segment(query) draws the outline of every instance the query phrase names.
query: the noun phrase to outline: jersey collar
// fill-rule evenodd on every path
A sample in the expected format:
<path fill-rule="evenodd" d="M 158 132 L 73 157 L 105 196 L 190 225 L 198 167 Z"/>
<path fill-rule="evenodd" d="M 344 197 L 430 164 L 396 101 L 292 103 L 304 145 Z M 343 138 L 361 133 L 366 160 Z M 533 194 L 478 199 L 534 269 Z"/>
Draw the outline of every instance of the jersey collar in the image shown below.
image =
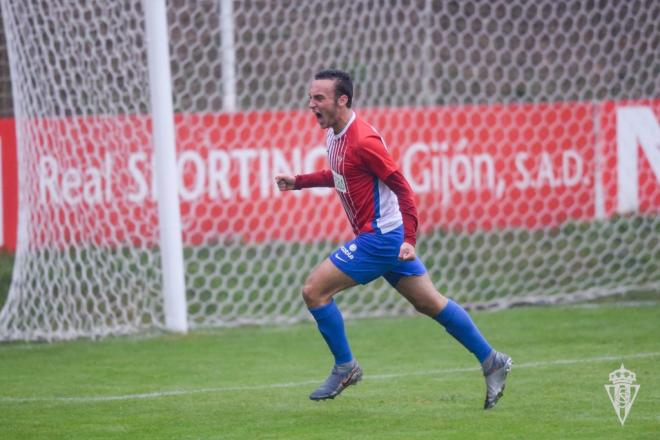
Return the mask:
<path fill-rule="evenodd" d="M 335 139 L 340 137 L 344 135 L 350 126 L 356 118 L 356 115 L 354 111 L 352 111 L 351 117 L 346 125 L 339 134 L 334 134 L 334 131 L 330 128 L 332 135 Z"/>

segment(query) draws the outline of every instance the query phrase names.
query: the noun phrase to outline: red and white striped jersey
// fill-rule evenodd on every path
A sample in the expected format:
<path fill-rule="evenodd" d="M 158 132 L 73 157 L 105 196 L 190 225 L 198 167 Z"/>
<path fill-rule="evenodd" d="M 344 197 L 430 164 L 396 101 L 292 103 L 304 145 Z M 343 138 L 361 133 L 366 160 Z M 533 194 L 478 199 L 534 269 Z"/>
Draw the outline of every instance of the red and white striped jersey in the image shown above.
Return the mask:
<path fill-rule="evenodd" d="M 381 136 L 371 125 L 359 118 L 354 113 L 346 126 L 338 135 L 330 128 L 327 135 L 327 151 L 330 168 L 332 172 L 335 187 L 355 234 L 363 232 L 377 232 L 386 233 L 402 225 L 402 217 L 397 196 L 384 182 L 398 168 L 387 149 Z"/>

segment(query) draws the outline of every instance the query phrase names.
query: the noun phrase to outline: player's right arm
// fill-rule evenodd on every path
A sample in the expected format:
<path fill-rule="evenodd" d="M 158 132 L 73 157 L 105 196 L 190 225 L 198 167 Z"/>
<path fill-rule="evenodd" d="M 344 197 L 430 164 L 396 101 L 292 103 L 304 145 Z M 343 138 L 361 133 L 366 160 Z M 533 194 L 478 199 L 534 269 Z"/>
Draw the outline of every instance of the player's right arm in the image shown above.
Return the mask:
<path fill-rule="evenodd" d="M 276 183 L 280 191 L 289 191 L 295 189 L 295 183 L 296 177 L 291 175 L 277 174 L 275 178 Z"/>
<path fill-rule="evenodd" d="M 298 190 L 304 188 L 317 187 L 334 187 L 334 179 L 331 170 L 323 170 L 316 172 L 292 176 L 292 175 L 279 174 L 274 177 L 280 191 Z"/>

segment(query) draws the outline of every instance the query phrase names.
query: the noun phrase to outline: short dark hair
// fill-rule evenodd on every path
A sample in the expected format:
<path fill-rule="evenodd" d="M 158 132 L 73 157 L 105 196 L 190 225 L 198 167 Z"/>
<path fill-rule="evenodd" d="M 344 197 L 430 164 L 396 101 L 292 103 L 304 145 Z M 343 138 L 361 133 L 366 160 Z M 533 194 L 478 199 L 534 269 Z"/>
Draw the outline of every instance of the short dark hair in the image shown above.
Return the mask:
<path fill-rule="evenodd" d="M 337 98 L 345 94 L 348 98 L 347 107 L 350 108 L 352 104 L 353 94 L 353 82 L 350 75 L 347 72 L 336 69 L 325 69 L 318 72 L 314 75 L 314 79 L 317 80 L 330 79 L 335 81 L 335 97 Z"/>

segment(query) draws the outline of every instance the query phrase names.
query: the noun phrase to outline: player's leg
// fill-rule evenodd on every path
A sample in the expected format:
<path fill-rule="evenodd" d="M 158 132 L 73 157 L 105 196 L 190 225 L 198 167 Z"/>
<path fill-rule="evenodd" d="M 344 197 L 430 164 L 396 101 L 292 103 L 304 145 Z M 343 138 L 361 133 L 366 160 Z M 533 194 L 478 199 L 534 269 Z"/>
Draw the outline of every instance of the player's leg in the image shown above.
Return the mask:
<path fill-rule="evenodd" d="M 309 397 L 314 400 L 333 398 L 347 386 L 359 381 L 363 372 L 353 357 L 344 330 L 343 319 L 340 312 L 332 298 L 337 292 L 356 284 L 366 284 L 382 275 L 398 264 L 397 258 L 403 235 L 403 227 L 387 233 L 369 233 L 361 234 L 337 249 L 310 275 L 303 288 L 303 296 L 335 358 L 335 365 L 331 374 L 323 385 Z"/>
<path fill-rule="evenodd" d="M 343 317 L 333 297 L 337 293 L 356 284 L 354 280 L 339 270 L 330 260 L 326 259 L 309 275 L 303 286 L 302 296 L 320 331 L 335 359 L 335 364 L 343 364 L 351 361 L 353 357 L 345 333 Z"/>
<path fill-rule="evenodd" d="M 326 259 L 309 275 L 303 286 L 303 298 L 310 312 L 316 321 L 319 331 L 326 342 L 335 359 L 335 364 L 330 375 L 322 385 L 309 396 L 312 400 L 332 399 L 342 392 L 344 388 L 359 381 L 362 375 L 362 370 L 353 357 L 345 332 L 343 317 L 333 298 L 335 294 L 358 283 L 338 269 L 330 260 Z"/>
<path fill-rule="evenodd" d="M 318 308 L 331 302 L 334 295 L 343 290 L 358 284 L 355 280 L 337 268 L 337 267 L 328 257 L 309 274 L 303 285 L 302 296 L 308 308 Z"/>
<path fill-rule="evenodd" d="M 476 356 L 480 363 L 484 362 L 493 350 L 464 309 L 456 303 L 446 298 L 436 290 L 427 273 L 416 276 L 402 276 L 394 288 L 403 296 L 420 312 L 434 319 L 444 326 L 446 330 L 466 348 Z"/>
<path fill-rule="evenodd" d="M 503 394 L 507 375 L 511 368 L 511 358 L 505 354 L 493 350 L 465 310 L 455 302 L 446 298 L 435 289 L 427 273 L 421 275 L 401 276 L 397 281 L 390 272 L 386 277 L 395 287 L 397 291 L 409 301 L 420 312 L 434 319 L 446 328 L 448 332 L 477 358 L 481 364 L 486 380 L 487 391 L 484 407 L 486 409 L 492 408 Z"/>

